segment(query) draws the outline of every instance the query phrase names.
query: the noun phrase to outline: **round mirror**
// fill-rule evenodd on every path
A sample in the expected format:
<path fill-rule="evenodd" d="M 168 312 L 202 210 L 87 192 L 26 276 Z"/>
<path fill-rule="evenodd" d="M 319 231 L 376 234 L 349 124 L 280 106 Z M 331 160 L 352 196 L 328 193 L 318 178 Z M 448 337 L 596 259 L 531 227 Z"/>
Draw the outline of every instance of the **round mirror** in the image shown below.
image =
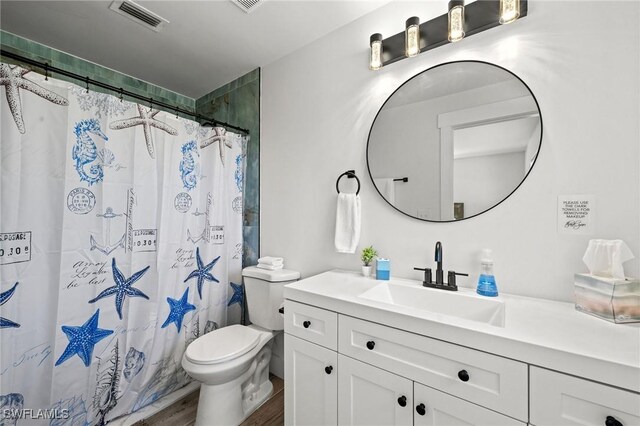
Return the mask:
<path fill-rule="evenodd" d="M 478 61 L 459 61 L 438 65 L 416 75 L 399 87 L 384 103 L 372 124 L 367 145 L 367 162 L 370 176 L 377 190 L 384 199 L 397 210 L 409 216 L 426 221 L 447 222 L 469 218 L 487 211 L 503 201 L 518 188 L 530 172 L 539 152 L 542 136 L 542 122 L 538 103 L 527 85 L 510 71 L 495 65 Z"/>

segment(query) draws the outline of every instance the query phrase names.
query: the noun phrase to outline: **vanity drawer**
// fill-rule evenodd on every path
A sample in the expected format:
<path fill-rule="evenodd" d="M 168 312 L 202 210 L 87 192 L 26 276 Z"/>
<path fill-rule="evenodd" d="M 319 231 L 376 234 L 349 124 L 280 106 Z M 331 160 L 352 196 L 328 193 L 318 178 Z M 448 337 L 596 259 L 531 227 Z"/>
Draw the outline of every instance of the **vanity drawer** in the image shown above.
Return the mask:
<path fill-rule="evenodd" d="M 530 370 L 531 424 L 538 426 L 585 425 L 604 426 L 608 416 L 613 417 L 616 421 L 625 426 L 635 426 L 640 425 L 640 394 L 635 393 L 544 369 L 532 366 Z"/>
<path fill-rule="evenodd" d="M 526 364 L 415 334 L 346 316 L 339 315 L 339 352 L 427 385 L 455 396 L 526 422 L 528 418 L 528 375 Z"/>
<path fill-rule="evenodd" d="M 337 313 L 287 300 L 285 302 L 285 332 L 335 351 L 337 348 Z"/>

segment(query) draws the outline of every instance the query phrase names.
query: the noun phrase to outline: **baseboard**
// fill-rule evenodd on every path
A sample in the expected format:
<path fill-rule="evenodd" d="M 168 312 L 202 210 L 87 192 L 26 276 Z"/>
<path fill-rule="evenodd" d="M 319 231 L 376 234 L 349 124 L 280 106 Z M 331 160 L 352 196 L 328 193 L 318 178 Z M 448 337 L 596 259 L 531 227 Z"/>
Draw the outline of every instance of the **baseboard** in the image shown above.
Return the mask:
<path fill-rule="evenodd" d="M 195 380 L 184 387 L 169 394 L 133 413 L 119 417 L 108 422 L 109 426 L 127 426 L 132 425 L 137 422 L 151 417 L 182 398 L 199 389 L 200 383 Z"/>

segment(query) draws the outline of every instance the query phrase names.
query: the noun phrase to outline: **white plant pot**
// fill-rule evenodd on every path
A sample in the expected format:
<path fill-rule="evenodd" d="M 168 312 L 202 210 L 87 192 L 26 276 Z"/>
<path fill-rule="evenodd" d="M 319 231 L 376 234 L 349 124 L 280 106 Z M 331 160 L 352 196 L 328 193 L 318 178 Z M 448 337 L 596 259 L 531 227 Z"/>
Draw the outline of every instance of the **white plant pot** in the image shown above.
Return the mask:
<path fill-rule="evenodd" d="M 370 276 L 372 267 L 370 266 L 362 266 L 362 275 L 366 277 L 368 277 Z"/>

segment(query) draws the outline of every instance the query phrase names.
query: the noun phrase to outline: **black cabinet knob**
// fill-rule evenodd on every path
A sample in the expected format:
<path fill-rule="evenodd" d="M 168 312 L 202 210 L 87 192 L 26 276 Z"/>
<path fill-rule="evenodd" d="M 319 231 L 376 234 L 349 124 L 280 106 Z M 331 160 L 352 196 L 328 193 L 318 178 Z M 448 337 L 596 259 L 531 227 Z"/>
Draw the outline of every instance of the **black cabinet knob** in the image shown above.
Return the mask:
<path fill-rule="evenodd" d="M 458 372 L 458 377 L 461 381 L 466 382 L 468 381 L 470 377 L 467 371 L 466 370 L 462 370 Z"/>
<path fill-rule="evenodd" d="M 605 422 L 605 426 L 622 426 L 624 425 L 612 416 L 607 416 Z"/>
<path fill-rule="evenodd" d="M 304 321 L 303 324 L 304 328 L 309 328 L 309 327 L 311 324 L 311 322 L 307 320 L 308 321 Z"/>
<path fill-rule="evenodd" d="M 375 342 L 373 341 L 369 341 L 366 343 L 366 347 L 370 350 L 373 350 L 375 346 Z"/>
<path fill-rule="evenodd" d="M 402 395 L 404 396 L 399 397 L 397 401 L 398 401 L 398 403 L 401 407 L 405 407 L 407 404 L 407 400 L 406 396 Z"/>
<path fill-rule="evenodd" d="M 419 415 L 424 416 L 426 413 L 426 406 L 422 403 L 416 406 L 416 411 Z"/>
<path fill-rule="evenodd" d="M 326 368 L 325 366 L 325 370 L 326 374 L 331 374 L 333 369 L 333 367 L 331 366 L 327 366 Z"/>

